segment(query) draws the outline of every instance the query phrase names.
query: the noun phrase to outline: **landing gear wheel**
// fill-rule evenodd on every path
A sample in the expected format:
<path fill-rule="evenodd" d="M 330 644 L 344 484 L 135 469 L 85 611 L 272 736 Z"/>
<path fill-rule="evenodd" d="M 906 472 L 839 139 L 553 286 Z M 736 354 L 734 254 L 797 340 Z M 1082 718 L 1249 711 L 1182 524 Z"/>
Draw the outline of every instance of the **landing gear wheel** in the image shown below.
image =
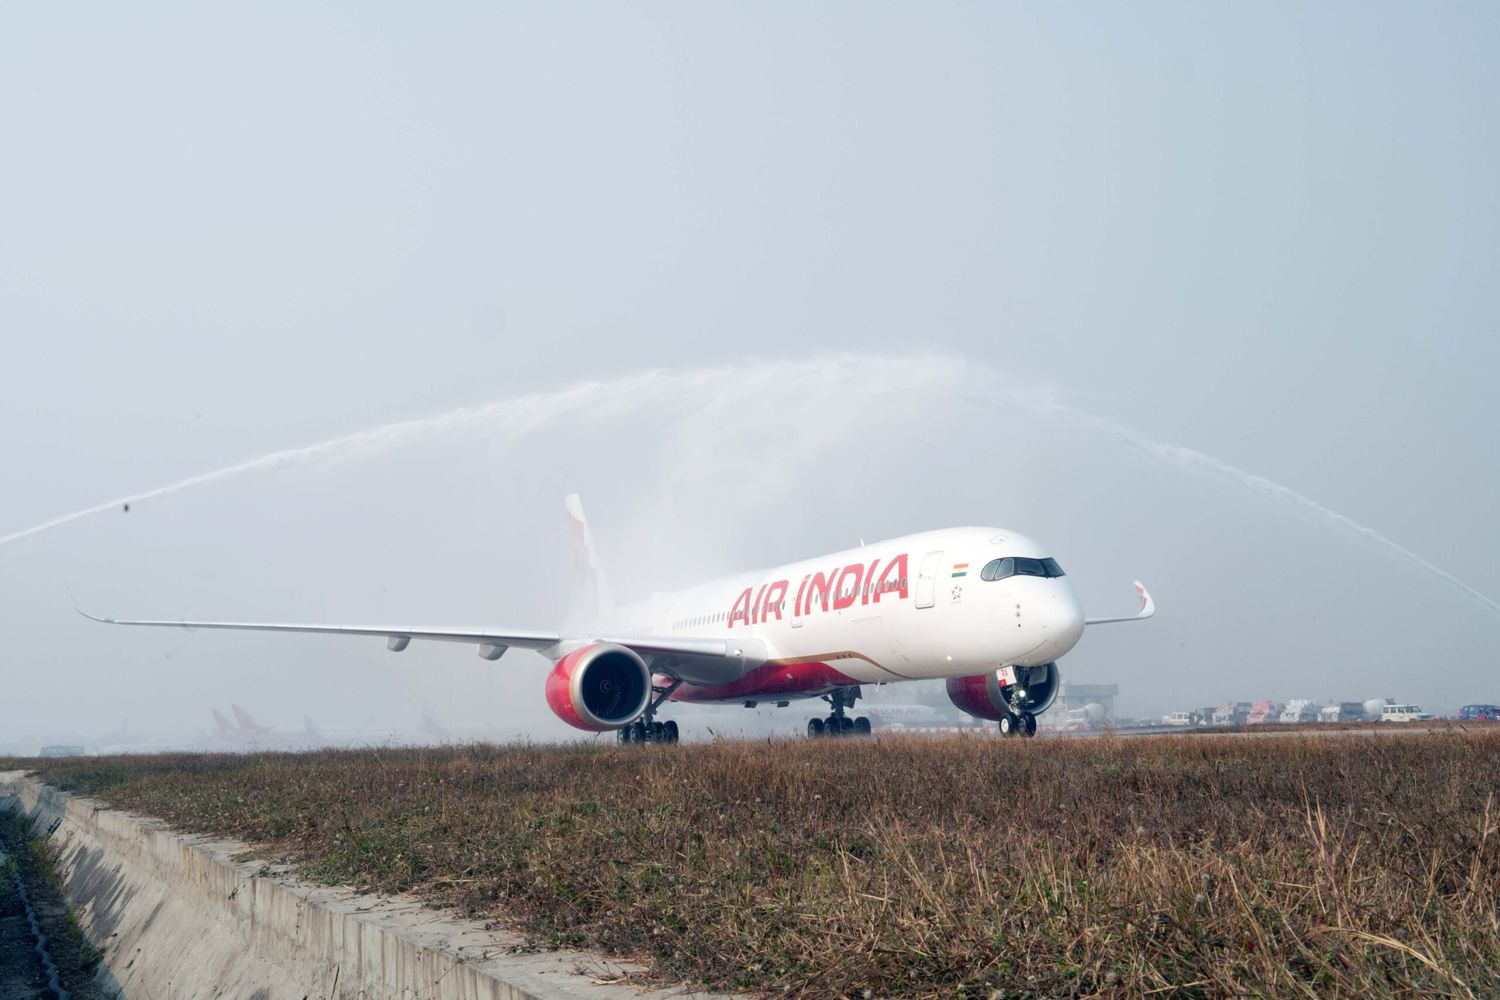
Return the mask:
<path fill-rule="evenodd" d="M 1008 714 L 1001 716 L 999 723 L 999 731 L 1003 737 L 1010 737 L 1016 733 L 1017 725 L 1017 721 L 1015 717 Z"/>
<path fill-rule="evenodd" d="M 835 736 L 852 735 L 858 732 L 868 732 L 868 720 L 862 720 L 867 728 L 859 729 L 855 720 L 846 714 L 860 696 L 860 690 L 857 685 L 833 690 L 821 698 L 831 706 L 832 711 L 825 719 L 809 720 L 808 731 L 810 736 L 817 735 Z"/>
<path fill-rule="evenodd" d="M 1035 737 L 1037 730 L 1037 721 L 1035 715 L 1029 712 L 1022 712 L 1021 719 L 1022 726 L 1020 731 L 1024 737 Z"/>
<path fill-rule="evenodd" d="M 860 717 L 854 720 L 854 731 L 856 735 L 866 736 L 871 734 L 871 724 L 869 718 L 865 717 Z"/>
<path fill-rule="evenodd" d="M 676 721 L 656 721 L 654 716 L 661 707 L 683 683 L 679 678 L 664 686 L 653 685 L 650 690 L 654 697 L 648 701 L 645 711 L 635 721 L 620 728 L 616 733 L 620 744 L 656 743 L 673 744 L 678 742 L 679 731 Z"/>

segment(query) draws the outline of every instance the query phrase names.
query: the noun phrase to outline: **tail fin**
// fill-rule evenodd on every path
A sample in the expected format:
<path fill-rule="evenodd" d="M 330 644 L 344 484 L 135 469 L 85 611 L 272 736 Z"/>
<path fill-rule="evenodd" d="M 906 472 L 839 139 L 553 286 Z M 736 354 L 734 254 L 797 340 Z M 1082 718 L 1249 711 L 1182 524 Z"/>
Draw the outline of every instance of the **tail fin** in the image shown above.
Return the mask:
<path fill-rule="evenodd" d="M 234 734 L 234 728 L 225 716 L 216 708 L 211 709 L 213 717 L 215 721 L 216 731 L 220 736 L 229 736 Z"/>
<path fill-rule="evenodd" d="M 269 728 L 258 724 L 239 704 L 232 704 L 231 709 L 241 732 L 250 734 L 263 735 L 269 732 Z"/>
<path fill-rule="evenodd" d="M 578 494 L 570 494 L 564 499 L 572 542 L 578 587 L 577 597 L 579 613 L 586 618 L 593 618 L 613 611 L 613 602 L 583 510 Z"/>

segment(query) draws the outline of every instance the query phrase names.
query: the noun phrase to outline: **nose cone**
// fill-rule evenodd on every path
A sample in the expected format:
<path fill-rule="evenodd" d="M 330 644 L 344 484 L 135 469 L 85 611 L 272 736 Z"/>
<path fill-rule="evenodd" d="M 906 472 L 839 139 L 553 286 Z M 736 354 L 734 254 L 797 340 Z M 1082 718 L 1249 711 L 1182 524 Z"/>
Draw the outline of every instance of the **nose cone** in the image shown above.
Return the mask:
<path fill-rule="evenodd" d="M 1035 594 L 1022 601 L 1022 624 L 1038 645 L 1019 661 L 1023 665 L 1039 665 L 1056 660 L 1072 649 L 1082 636 L 1084 629 L 1084 615 L 1082 606 L 1072 588 L 1064 578 L 1034 581 L 1040 585 Z"/>

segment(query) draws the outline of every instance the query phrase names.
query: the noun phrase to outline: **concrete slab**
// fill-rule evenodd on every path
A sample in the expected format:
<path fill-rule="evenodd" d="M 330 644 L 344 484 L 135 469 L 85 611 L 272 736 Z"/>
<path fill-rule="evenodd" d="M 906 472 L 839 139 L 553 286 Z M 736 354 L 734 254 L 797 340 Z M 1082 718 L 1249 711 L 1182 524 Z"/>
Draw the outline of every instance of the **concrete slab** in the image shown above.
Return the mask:
<path fill-rule="evenodd" d="M 178 833 L 159 821 L 115 810 L 91 799 L 70 796 L 21 772 L 0 772 L 0 809 L 22 809 L 51 834 L 61 853 L 58 870 L 85 935 L 104 953 L 101 984 L 125 997 L 243 997 L 261 1000 L 320 998 L 474 1000 L 628 1000 L 723 996 L 679 989 L 646 991 L 618 982 L 638 968 L 584 951 L 524 952 L 522 938 L 400 896 L 382 897 L 316 885 L 295 878 L 286 867 L 245 859 L 247 845 Z"/>

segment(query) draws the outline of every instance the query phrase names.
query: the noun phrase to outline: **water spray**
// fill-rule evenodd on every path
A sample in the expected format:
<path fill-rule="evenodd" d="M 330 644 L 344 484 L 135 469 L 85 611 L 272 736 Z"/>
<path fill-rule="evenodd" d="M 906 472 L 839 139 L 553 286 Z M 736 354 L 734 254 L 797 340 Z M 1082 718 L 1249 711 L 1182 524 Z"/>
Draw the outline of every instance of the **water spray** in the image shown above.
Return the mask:
<path fill-rule="evenodd" d="M 355 453 L 391 449 L 439 433 L 482 424 L 506 440 L 517 440 L 560 418 L 585 412 L 601 413 L 624 412 L 653 400 L 678 398 L 694 390 L 710 389 L 717 393 L 729 385 L 751 397 L 769 387 L 794 383 L 834 390 L 849 380 L 862 385 L 877 382 L 908 391 L 915 382 L 940 381 L 957 382 L 974 375 L 974 366 L 961 360 L 940 358 L 878 359 L 853 356 L 834 356 L 798 362 L 770 361 L 684 372 L 651 371 L 608 381 L 591 381 L 437 415 L 393 423 L 298 448 L 277 451 L 149 490 L 112 499 L 0 536 L 0 547 L 32 538 L 100 513 L 119 510 L 248 474 L 273 472 L 310 461 L 343 459 Z M 1284 485 L 1196 450 L 1157 441 L 1112 419 L 1096 416 L 1059 401 L 1050 394 L 1006 389 L 994 374 L 981 368 L 985 389 L 968 400 L 986 405 L 1001 403 L 1052 412 L 1101 434 L 1123 441 L 1150 457 L 1226 477 L 1254 491 L 1293 504 L 1408 561 L 1498 613 L 1500 604 L 1445 570 L 1379 532 Z"/>

